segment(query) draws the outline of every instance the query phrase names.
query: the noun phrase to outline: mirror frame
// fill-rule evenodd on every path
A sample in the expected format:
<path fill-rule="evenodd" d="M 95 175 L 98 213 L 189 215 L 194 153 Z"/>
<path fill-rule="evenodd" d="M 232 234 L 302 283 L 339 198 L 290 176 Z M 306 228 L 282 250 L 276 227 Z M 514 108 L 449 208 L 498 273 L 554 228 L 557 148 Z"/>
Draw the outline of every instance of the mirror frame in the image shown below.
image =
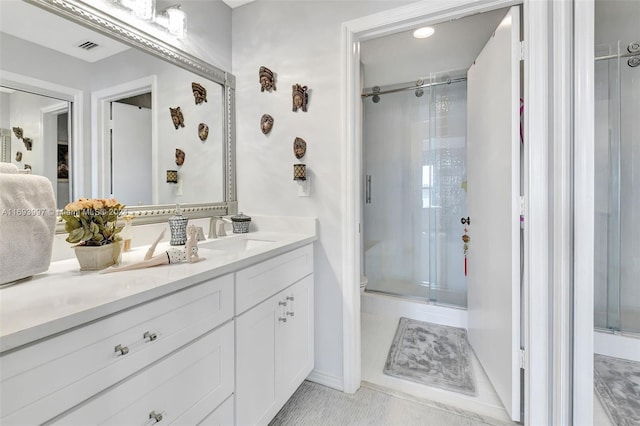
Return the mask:
<path fill-rule="evenodd" d="M 212 217 L 237 213 L 237 203 L 235 169 L 235 78 L 233 74 L 218 68 L 131 25 L 99 9 L 77 0 L 22 0 L 31 4 L 115 39 L 125 44 L 143 51 L 217 83 L 223 86 L 225 103 L 223 122 L 225 123 L 224 142 L 225 147 L 224 200 L 219 202 L 201 203 L 181 203 L 182 213 L 192 218 Z M 165 204 L 161 205 L 138 206 L 126 209 L 127 214 L 135 216 L 135 225 L 165 221 L 175 213 L 175 204 Z M 60 217 L 62 210 L 58 210 L 58 223 L 57 232 L 64 232 L 64 225 Z M 78 198 L 78 194 L 74 194 L 74 198 Z"/>

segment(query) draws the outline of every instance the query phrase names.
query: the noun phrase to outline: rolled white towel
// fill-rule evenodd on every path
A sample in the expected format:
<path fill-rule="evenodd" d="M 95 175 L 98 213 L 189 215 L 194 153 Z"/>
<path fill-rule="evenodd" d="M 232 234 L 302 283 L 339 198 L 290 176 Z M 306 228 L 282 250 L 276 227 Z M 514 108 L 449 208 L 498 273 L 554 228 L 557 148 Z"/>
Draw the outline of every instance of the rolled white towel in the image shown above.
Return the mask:
<path fill-rule="evenodd" d="M 17 174 L 18 172 L 18 167 L 15 165 L 11 163 L 0 162 L 0 173 Z"/>
<path fill-rule="evenodd" d="M 48 179 L 42 176 L 4 173 L 0 173 L 0 284 L 10 282 L 24 278 L 46 271 L 49 267 L 51 259 L 56 219 L 56 207 L 52 185 Z"/>

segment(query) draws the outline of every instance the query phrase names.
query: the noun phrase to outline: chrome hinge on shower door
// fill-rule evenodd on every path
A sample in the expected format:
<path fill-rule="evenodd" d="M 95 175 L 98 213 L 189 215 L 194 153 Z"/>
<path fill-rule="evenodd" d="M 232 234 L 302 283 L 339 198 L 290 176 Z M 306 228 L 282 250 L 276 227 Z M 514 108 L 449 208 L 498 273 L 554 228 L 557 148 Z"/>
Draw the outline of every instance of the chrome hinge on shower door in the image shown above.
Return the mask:
<path fill-rule="evenodd" d="M 525 351 L 524 349 L 520 349 L 520 368 L 524 370 L 525 369 Z"/>

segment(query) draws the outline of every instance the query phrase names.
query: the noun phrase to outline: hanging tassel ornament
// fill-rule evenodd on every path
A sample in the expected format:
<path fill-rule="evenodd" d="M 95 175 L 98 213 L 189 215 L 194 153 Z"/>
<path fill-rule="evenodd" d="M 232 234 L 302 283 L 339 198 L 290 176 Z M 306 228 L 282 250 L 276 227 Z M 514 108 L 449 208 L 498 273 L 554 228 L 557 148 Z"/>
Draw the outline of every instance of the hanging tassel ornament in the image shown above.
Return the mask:
<path fill-rule="evenodd" d="M 468 244 L 470 240 L 470 238 L 468 234 L 468 230 L 465 226 L 464 231 L 464 233 L 462 237 L 463 242 L 464 262 L 464 275 L 467 276 L 467 260 Z"/>

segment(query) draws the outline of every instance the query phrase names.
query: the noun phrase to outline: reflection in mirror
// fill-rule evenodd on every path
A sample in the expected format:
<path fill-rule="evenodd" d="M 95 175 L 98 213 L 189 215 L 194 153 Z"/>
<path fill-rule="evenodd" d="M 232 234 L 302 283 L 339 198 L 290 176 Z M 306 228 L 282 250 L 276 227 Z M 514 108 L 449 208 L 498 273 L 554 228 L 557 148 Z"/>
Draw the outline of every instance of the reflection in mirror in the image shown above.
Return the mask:
<path fill-rule="evenodd" d="M 66 96 L 71 126 L 68 130 L 68 183 L 67 198 L 90 197 L 115 197 L 128 206 L 165 204 L 218 203 L 234 200 L 229 174 L 228 122 L 225 118 L 231 111 L 224 85 L 158 57 L 120 42 L 22 1 L 0 2 L 0 44 L 0 78 L 2 85 L 12 89 L 26 89 L 35 94 L 49 95 L 61 88 L 63 93 L 78 92 L 77 97 Z M 57 164 L 59 139 L 53 136 L 48 157 L 55 160 L 45 166 L 31 159 L 37 153 L 24 150 L 21 165 L 31 160 L 34 172 L 51 178 L 55 188 L 58 181 Z M 169 108 L 179 108 L 184 116 L 184 127 L 175 128 Z M 2 129 L 22 125 L 26 131 L 36 133 L 31 128 L 14 120 L 13 111 L 10 123 L 2 122 Z M 196 102 L 192 84 L 206 91 L 206 101 Z M 12 136 L 10 160 L 16 163 L 15 154 L 22 143 Z M 166 170 L 178 170 L 178 183 L 166 183 Z M 176 148 L 185 152 L 184 163 L 177 166 L 175 156 Z M 202 123 L 209 128 L 208 138 L 201 140 L 198 130 Z M 43 145 L 36 135 L 33 139 L 35 147 Z M 38 120 L 33 126 L 44 129 L 44 122 Z M 64 161 L 64 147 L 60 146 L 60 157 Z M 39 110 L 30 113 L 40 114 Z"/>
<path fill-rule="evenodd" d="M 2 161 L 15 164 L 19 169 L 28 169 L 31 173 L 47 177 L 52 183 L 53 188 L 58 208 L 62 208 L 70 201 L 69 168 L 69 158 L 68 154 L 69 140 L 69 126 L 71 103 L 65 100 L 44 96 L 0 86 L 0 130 L 3 142 L 2 147 Z M 11 131 L 12 128 L 21 129 L 16 131 Z"/>

